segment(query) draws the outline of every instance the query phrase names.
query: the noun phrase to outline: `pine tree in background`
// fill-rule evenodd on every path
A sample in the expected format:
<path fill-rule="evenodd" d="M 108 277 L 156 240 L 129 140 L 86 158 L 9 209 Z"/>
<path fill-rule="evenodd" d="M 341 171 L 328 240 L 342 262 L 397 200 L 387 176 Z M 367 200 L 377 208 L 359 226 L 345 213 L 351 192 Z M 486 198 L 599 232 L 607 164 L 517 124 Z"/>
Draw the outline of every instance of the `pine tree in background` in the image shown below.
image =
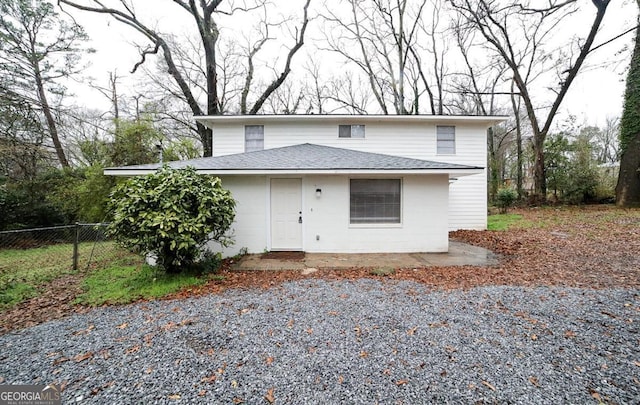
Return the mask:
<path fill-rule="evenodd" d="M 633 207 L 640 206 L 640 28 L 637 29 L 634 49 L 627 78 L 623 113 L 621 121 L 620 140 L 620 148 L 621 152 L 620 169 L 616 191 L 616 202 L 619 207 Z M 640 9 L 640 0 L 637 0 L 639 11 Z M 640 22 L 640 15 L 638 21 Z"/>

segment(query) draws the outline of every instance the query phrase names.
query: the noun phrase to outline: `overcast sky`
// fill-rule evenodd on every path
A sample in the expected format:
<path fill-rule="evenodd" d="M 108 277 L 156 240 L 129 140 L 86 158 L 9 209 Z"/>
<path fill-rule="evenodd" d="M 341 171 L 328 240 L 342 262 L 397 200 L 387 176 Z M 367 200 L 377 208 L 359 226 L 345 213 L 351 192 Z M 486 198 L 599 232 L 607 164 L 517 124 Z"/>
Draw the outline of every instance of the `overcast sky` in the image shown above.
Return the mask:
<path fill-rule="evenodd" d="M 624 45 L 632 46 L 633 34 L 628 35 L 594 52 L 587 60 L 588 65 L 580 73 L 563 104 L 560 116 L 554 121 L 558 125 L 567 115 L 567 110 L 577 117 L 579 122 L 591 125 L 603 125 L 606 117 L 621 116 L 625 77 L 624 73 L 628 64 L 631 52 L 619 53 Z M 140 78 L 141 72 L 133 76 L 128 74 L 138 57 L 135 48 L 131 45 L 133 41 L 144 43 L 143 39 L 134 31 L 114 21 L 106 16 L 69 10 L 84 27 L 92 39 L 91 45 L 97 52 L 90 57 L 91 65 L 85 74 L 94 78 L 97 83 L 106 86 L 108 73 L 117 69 L 118 74 L 127 77 L 123 82 L 126 87 Z M 183 34 L 193 29 L 193 23 L 188 14 L 168 0 L 156 0 L 152 2 L 139 2 L 147 5 L 153 4 L 152 10 L 138 8 L 137 13 L 162 31 L 170 30 L 177 34 Z M 613 0 L 608 9 L 601 32 L 596 40 L 596 45 L 611 38 L 634 25 L 637 13 L 635 1 L 625 0 Z M 95 105 L 105 110 L 109 105 L 107 99 L 83 86 L 73 90 L 88 105 Z M 587 31 L 594 8 L 590 0 L 582 0 L 586 25 L 581 27 L 576 25 L 565 27 L 568 35 L 574 30 Z M 312 24 L 306 43 L 306 52 L 313 51 L 313 39 L 318 37 Z M 285 4 L 301 9 L 303 0 L 294 0 Z M 296 56 L 297 62 L 303 62 L 307 56 L 301 53 Z M 276 0 L 279 10 L 283 9 L 281 1 Z M 317 7 L 321 7 L 321 0 L 314 0 Z"/>

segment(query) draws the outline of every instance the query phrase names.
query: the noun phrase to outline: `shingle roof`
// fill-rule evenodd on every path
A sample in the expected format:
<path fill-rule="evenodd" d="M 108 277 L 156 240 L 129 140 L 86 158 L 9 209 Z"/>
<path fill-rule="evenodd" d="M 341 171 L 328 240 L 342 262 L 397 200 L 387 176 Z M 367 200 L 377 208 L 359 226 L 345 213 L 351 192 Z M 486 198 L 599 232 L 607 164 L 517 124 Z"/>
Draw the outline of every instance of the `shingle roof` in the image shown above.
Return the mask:
<path fill-rule="evenodd" d="M 199 170 L 239 171 L 246 170 L 272 170 L 276 171 L 289 170 L 303 171 L 308 170 L 449 170 L 482 169 L 480 167 L 408 158 L 305 143 L 297 145 L 244 153 L 179 161 L 169 162 L 168 165 L 173 168 L 182 168 L 191 166 Z M 107 168 L 106 172 L 123 170 L 134 171 L 138 170 L 143 171 L 158 169 L 159 164 L 152 164 Z"/>

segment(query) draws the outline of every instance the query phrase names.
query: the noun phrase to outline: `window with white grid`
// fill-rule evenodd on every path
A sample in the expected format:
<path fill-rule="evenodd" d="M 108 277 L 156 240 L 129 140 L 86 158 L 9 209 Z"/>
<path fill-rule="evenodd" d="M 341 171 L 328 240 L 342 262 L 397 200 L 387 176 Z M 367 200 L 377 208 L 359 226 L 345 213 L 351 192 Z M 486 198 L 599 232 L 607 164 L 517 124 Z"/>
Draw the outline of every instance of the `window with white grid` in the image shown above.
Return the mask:
<path fill-rule="evenodd" d="M 401 179 L 350 179 L 350 224 L 392 224 L 401 222 Z"/>

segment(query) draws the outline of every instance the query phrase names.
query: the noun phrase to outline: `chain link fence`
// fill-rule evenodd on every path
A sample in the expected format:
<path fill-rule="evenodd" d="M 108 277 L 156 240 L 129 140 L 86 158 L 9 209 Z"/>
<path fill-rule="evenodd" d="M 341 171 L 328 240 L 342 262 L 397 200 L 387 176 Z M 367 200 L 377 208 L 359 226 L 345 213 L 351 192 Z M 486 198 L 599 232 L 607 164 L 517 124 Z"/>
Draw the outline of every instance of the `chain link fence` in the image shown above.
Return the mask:
<path fill-rule="evenodd" d="M 55 263 L 61 267 L 73 270 L 85 270 L 98 264 L 106 259 L 111 258 L 126 251 L 116 245 L 106 234 L 107 223 L 78 223 L 73 225 L 6 231 L 0 231 L 0 273 L 6 273 L 13 262 L 30 261 L 40 262 L 44 265 Z M 38 263 L 28 263 L 34 266 Z"/>

